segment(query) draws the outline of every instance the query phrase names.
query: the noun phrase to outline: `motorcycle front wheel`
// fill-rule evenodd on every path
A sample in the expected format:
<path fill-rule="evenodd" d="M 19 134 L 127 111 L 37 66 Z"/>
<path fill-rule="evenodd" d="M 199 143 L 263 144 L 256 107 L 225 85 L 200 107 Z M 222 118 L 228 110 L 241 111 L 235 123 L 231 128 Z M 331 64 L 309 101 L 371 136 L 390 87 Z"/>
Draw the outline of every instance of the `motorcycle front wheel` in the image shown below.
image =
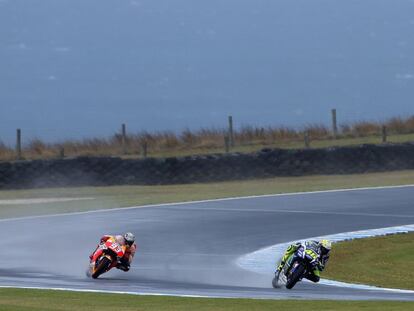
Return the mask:
<path fill-rule="evenodd" d="M 106 257 L 104 257 L 99 261 L 98 265 L 95 270 L 93 274 L 92 273 L 92 278 L 96 279 L 97 278 L 102 274 L 107 271 L 111 264 L 111 260 Z"/>
<path fill-rule="evenodd" d="M 303 275 L 305 271 L 305 267 L 303 264 L 299 264 L 292 273 L 287 279 L 286 286 L 287 289 L 292 289 L 295 285 L 300 279 L 302 275 Z"/>

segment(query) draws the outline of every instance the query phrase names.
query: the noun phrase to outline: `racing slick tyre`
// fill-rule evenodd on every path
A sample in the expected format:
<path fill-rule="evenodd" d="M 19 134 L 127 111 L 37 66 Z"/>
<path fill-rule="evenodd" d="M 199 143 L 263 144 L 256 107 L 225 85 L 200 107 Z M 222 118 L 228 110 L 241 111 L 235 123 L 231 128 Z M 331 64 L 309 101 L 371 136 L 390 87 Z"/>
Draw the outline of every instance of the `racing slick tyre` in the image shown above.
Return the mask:
<path fill-rule="evenodd" d="M 295 285 L 300 279 L 304 273 L 305 271 L 305 267 L 303 264 L 299 264 L 289 276 L 287 279 L 286 286 L 287 289 L 292 289 Z"/>
<path fill-rule="evenodd" d="M 97 267 L 94 273 L 92 274 L 92 278 L 96 279 L 97 278 L 102 274 L 109 268 L 111 264 L 111 260 L 106 257 L 103 257 L 99 262 Z"/>

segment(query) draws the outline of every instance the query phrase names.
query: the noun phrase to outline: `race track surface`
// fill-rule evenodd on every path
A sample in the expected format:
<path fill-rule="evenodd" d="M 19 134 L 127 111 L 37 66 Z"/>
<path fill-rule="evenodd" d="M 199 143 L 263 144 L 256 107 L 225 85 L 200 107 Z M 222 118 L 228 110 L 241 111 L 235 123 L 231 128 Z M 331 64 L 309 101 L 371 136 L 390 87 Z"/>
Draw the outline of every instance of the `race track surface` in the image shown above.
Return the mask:
<path fill-rule="evenodd" d="M 385 299 L 414 300 L 413 294 L 350 289 L 301 282 L 292 290 L 281 289 L 276 290 L 271 287 L 271 275 L 258 274 L 240 268 L 235 262 L 240 256 L 270 245 L 314 236 L 359 230 L 410 224 L 414 224 L 414 187 L 316 193 L 222 200 L 184 204 L 176 204 L 55 216 L 50 216 L 0 221 L 0 233 L 2 237 L 2 255 L 0 259 L 0 285 L 35 287 L 84 289 L 160 294 L 224 297 L 334 299 Z M 89 253 L 94 249 L 99 238 L 104 234 L 114 234 L 126 231 L 134 232 L 137 236 L 138 252 L 130 272 L 111 271 L 96 281 L 85 276 Z"/>

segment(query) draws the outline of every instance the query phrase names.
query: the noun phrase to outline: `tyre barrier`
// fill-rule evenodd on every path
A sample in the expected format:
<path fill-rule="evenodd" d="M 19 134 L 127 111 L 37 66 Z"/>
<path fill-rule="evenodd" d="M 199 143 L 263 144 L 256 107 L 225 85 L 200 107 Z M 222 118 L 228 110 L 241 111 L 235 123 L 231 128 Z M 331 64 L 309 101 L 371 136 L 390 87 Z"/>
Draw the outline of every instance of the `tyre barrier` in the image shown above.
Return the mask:
<path fill-rule="evenodd" d="M 35 160 L 7 162 L 0 162 L 0 189 L 11 189 L 53 187 L 83 186 L 124 185 L 150 185 L 175 184 L 237 180 L 283 176 L 298 176 L 320 174 L 348 174 L 409 169 L 414 169 L 414 143 L 396 144 L 367 145 L 313 149 L 263 149 L 259 152 L 246 154 L 235 153 L 163 158 L 131 159 L 122 159 L 118 157 L 82 157 L 63 159 Z"/>

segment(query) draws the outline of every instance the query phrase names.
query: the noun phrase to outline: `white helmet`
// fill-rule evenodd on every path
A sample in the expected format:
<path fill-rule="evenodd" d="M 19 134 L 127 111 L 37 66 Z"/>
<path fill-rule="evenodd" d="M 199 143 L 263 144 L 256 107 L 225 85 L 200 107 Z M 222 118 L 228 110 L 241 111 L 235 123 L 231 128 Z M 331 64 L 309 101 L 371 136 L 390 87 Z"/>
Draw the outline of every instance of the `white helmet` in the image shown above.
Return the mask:
<path fill-rule="evenodd" d="M 130 233 L 132 232 L 128 232 L 123 235 L 123 236 L 125 240 L 126 244 L 128 244 L 130 246 L 135 242 L 135 238 L 134 234 Z"/>

